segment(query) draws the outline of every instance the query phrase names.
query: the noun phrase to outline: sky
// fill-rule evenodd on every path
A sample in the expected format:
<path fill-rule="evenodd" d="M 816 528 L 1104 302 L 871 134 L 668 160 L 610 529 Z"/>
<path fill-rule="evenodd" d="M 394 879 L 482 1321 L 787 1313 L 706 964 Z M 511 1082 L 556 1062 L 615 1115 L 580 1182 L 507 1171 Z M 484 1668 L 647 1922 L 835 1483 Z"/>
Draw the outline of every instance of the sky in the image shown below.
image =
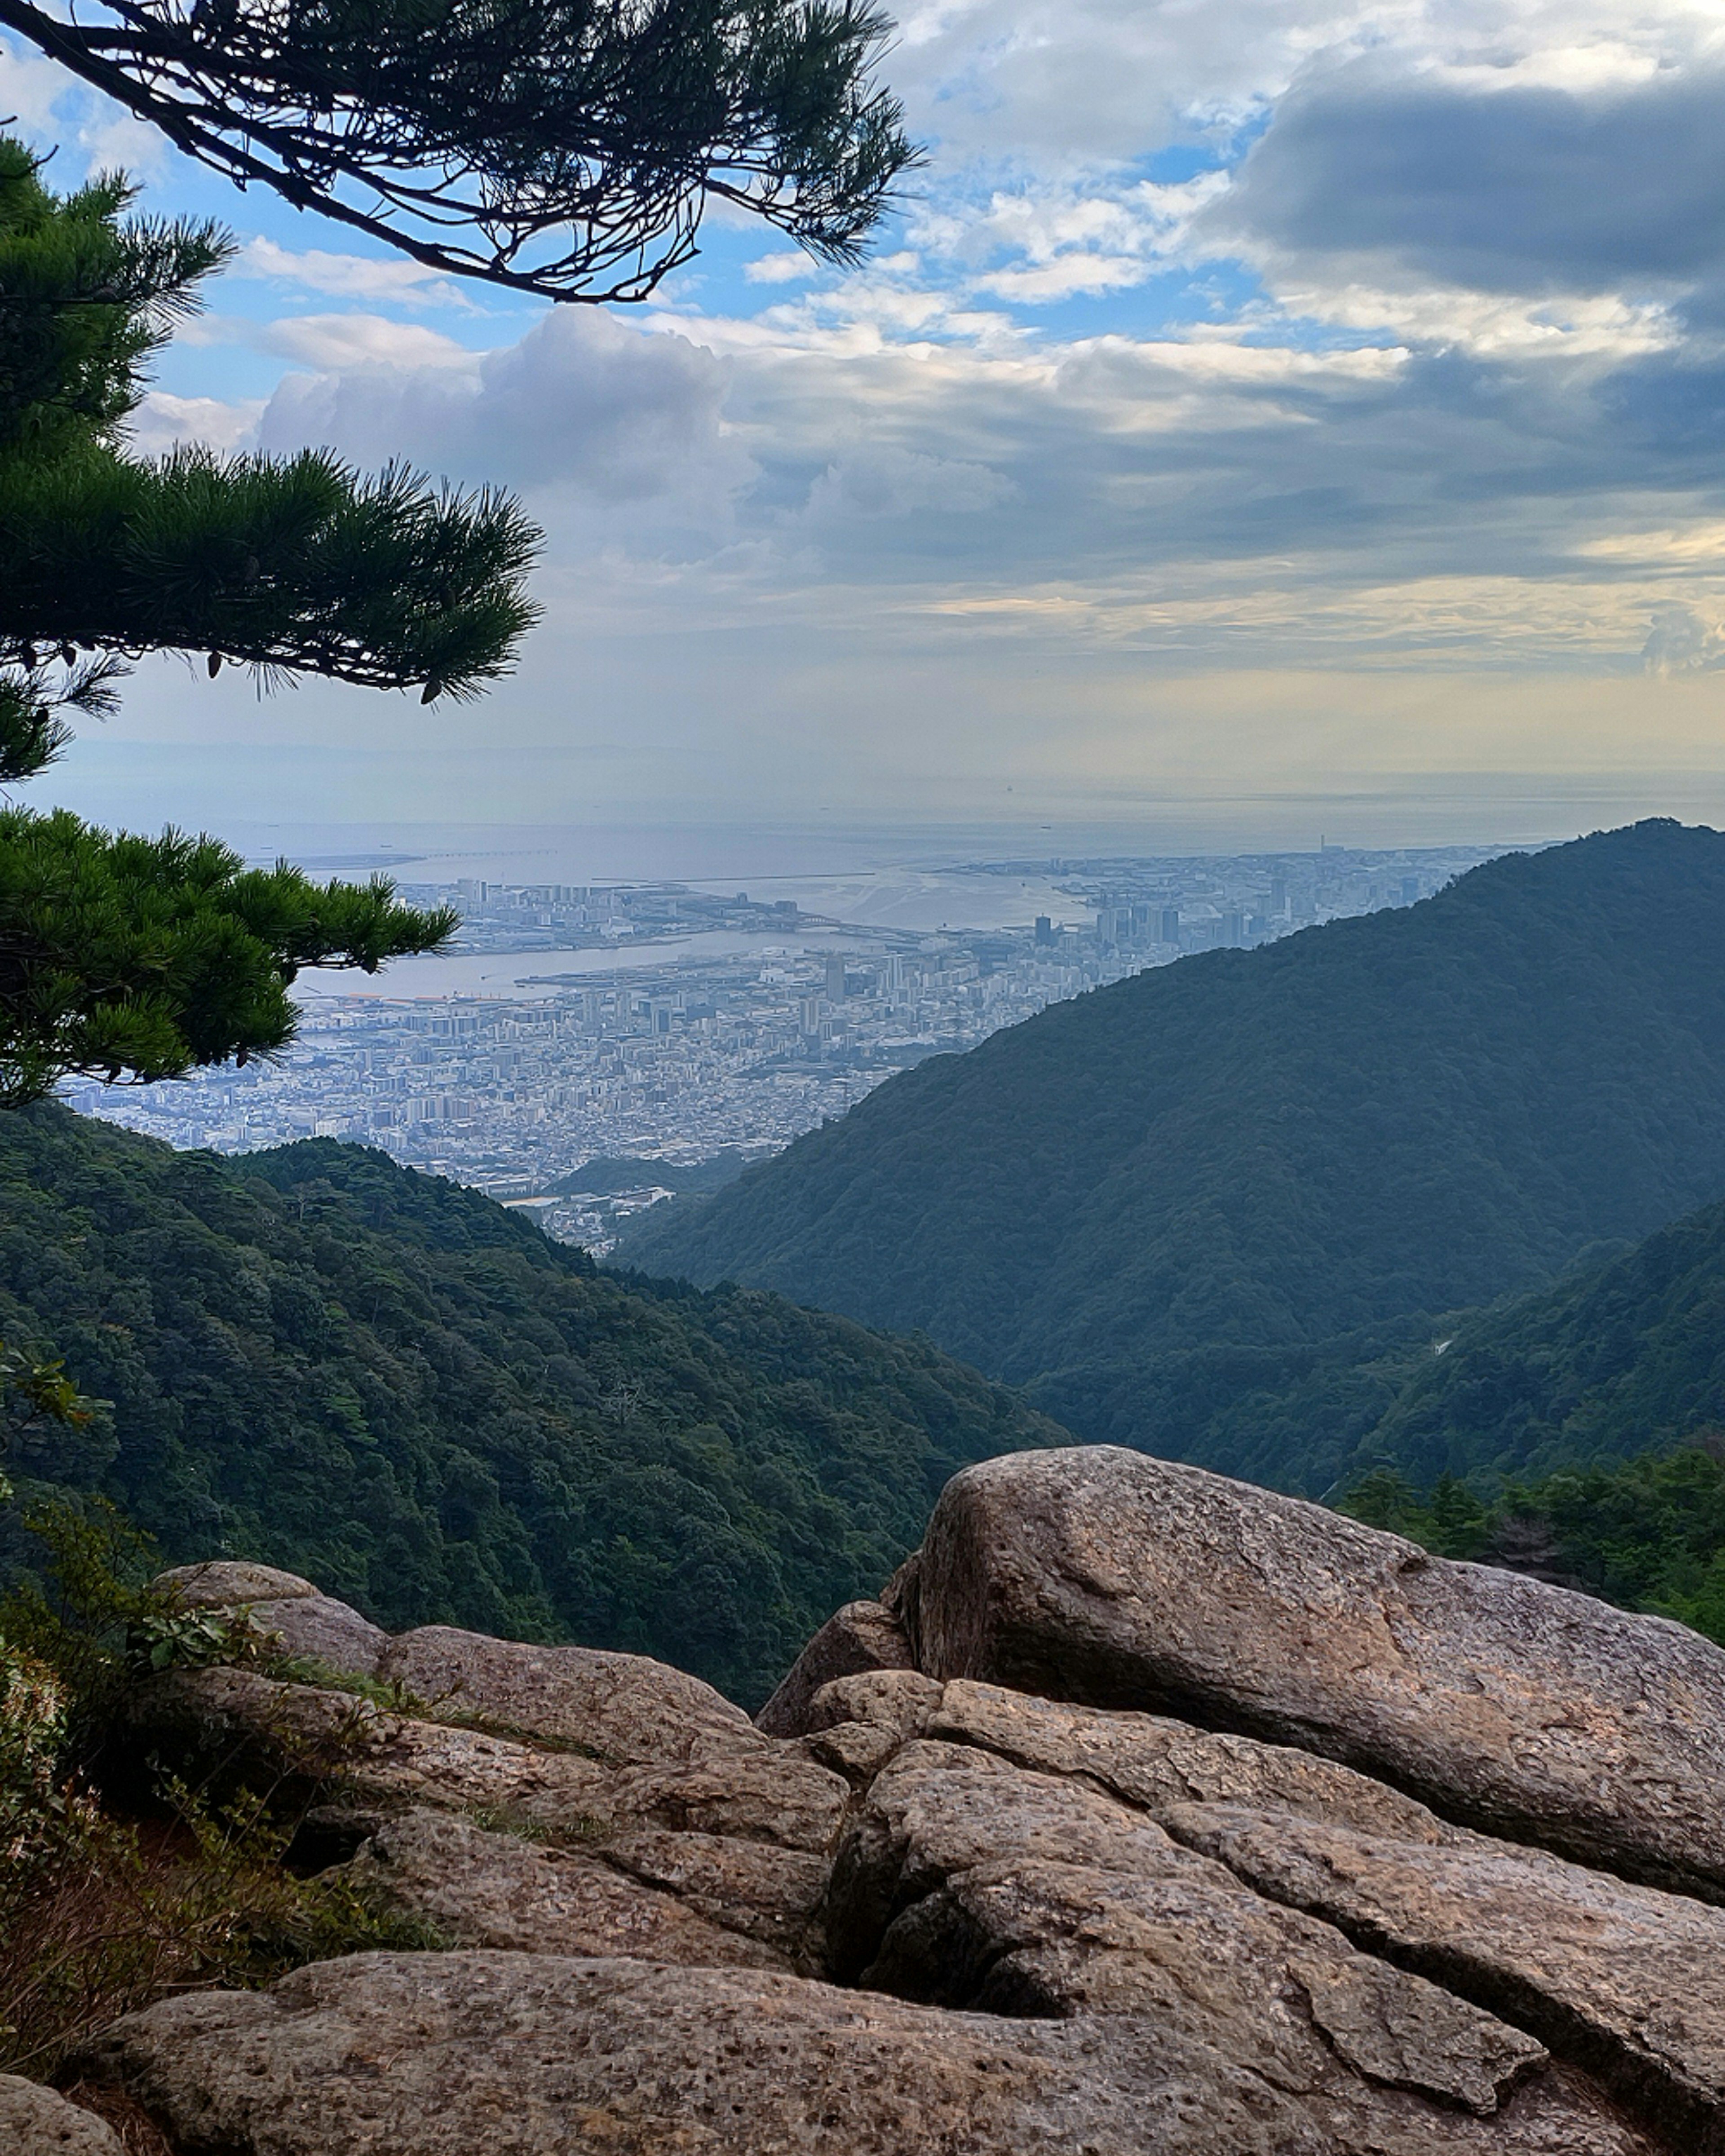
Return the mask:
<path fill-rule="evenodd" d="M 148 207 L 218 214 L 244 244 L 202 317 L 163 358 L 136 439 L 285 451 L 309 443 L 516 490 L 547 534 L 536 589 L 546 612 L 513 676 L 478 706 L 446 708 L 316 682 L 261 700 L 244 679 L 154 660 L 33 795 L 111 822 L 528 822 L 1128 827 L 1209 843 L 1425 843 L 1556 836 L 1651 812 L 1725 824 L 1725 5 L 1637 0 L 911 0 L 883 65 L 927 155 L 857 270 L 822 269 L 757 220 L 711 217 L 700 256 L 642 307 L 549 307 L 434 275 L 342 228 L 203 172 L 44 61 L 0 38 L 0 111 L 55 156 L 55 183 L 119 162 L 146 184 Z"/>

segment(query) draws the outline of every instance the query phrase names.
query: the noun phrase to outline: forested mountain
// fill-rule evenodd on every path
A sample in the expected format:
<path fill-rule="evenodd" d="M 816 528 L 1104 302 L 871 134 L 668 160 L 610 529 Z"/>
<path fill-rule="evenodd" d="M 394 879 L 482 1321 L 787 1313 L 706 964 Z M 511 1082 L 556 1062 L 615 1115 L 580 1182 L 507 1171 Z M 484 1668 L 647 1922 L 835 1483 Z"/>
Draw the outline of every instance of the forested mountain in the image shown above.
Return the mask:
<path fill-rule="evenodd" d="M 1259 950 L 1199 955 L 1059 1006 L 960 1056 L 937 1058 L 878 1088 L 846 1116 L 752 1169 L 693 1214 L 644 1228 L 631 1252 L 652 1268 L 770 1287 L 881 1326 L 918 1328 L 1031 1395 L 1085 1438 L 1124 1441 L 1279 1483 L 1323 1487 L 1392 1404 L 1429 1337 L 1423 1317 L 1547 1283 L 1595 1240 L 1635 1238 L 1725 1192 L 1725 836 L 1661 820 L 1487 864 L 1420 905 L 1310 930 Z M 1281 1414 L 1288 1439 L 1323 1429 L 1307 1459 L 1279 1455 L 1265 1418 Z"/>
<path fill-rule="evenodd" d="M 1378 1470 L 1350 1492 L 1341 1508 L 1372 1524 L 1401 1532 L 1441 1555 L 1502 1565 L 1640 1610 L 1671 1617 L 1725 1645 L 1725 1449 L 1711 1436 L 1702 1443 L 1554 1471 L 1530 1481 L 1514 1480 L 1490 1498 L 1447 1476 L 1423 1492 L 1393 1470 Z"/>
<path fill-rule="evenodd" d="M 0 1337 L 61 1353 L 82 1389 L 113 1404 L 88 1438 L 54 1434 L 10 1469 L 106 1492 L 176 1560 L 231 1553 L 300 1570 L 394 1628 L 426 1620 L 656 1653 L 755 1702 L 835 1605 L 878 1584 L 914 1543 L 942 1482 L 965 1462 L 1065 1435 L 926 1343 L 891 1339 L 753 1291 L 700 1294 L 683 1286 L 610 1276 L 485 1198 L 361 1148 L 321 1140 L 234 1160 L 183 1152 L 52 1106 L 0 1117 Z"/>
<path fill-rule="evenodd" d="M 1581 1269 L 1549 1289 L 1466 1318 L 1410 1360 L 1405 1379 L 1363 1443 L 1363 1461 L 1390 1461 L 1418 1484 L 1446 1475 L 1542 1473 L 1555 1467 L 1725 1434 L 1725 1204 L 1684 1217 L 1608 1263 Z"/>

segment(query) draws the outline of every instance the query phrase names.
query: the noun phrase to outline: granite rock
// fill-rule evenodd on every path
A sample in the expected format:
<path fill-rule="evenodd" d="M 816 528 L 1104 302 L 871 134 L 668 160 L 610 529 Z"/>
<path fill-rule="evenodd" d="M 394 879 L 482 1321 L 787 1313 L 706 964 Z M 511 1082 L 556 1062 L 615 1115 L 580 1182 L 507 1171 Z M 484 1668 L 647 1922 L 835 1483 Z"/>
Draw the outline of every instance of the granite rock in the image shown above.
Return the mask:
<path fill-rule="evenodd" d="M 1553 2074 L 1537 2039 L 1436 1984 L 1356 1949 L 1337 1928 L 1254 1893 L 1226 1868 L 1179 1845 L 1153 1823 L 1086 1784 L 1029 1772 L 970 1748 L 921 1742 L 906 1747 L 875 1784 L 835 1866 L 830 1918 L 834 1965 L 870 1986 L 927 2004 L 1011 2015 L 1122 2020 L 1205 2042 L 1300 2102 L 1337 2156 L 1420 2156 L 1432 2148 L 1608 2150 L 1627 2145 L 1612 2104 L 1568 2074 Z"/>
<path fill-rule="evenodd" d="M 757 1940 L 697 1914 L 672 1893 L 659 1891 L 608 1864 L 589 1850 L 545 1845 L 485 1829 L 454 1815 L 416 1809 L 382 1824 L 346 1870 L 355 1886 L 377 1891 L 395 1907 L 426 1919 L 453 1944 L 567 1956 L 625 1956 L 691 1966 L 785 1967 L 786 1958 Z"/>
<path fill-rule="evenodd" d="M 878 1601 L 860 1600 L 845 1604 L 819 1628 L 756 1718 L 757 1727 L 768 1734 L 784 1738 L 803 1735 L 811 1727 L 808 1711 L 815 1695 L 831 1681 L 865 1672 L 911 1669 L 913 1664 L 909 1640 L 897 1616 Z"/>
<path fill-rule="evenodd" d="M 1725 1912 L 1694 1900 L 1626 1882 L 1550 1856 L 1465 1833 L 1409 1842 L 1354 1832 L 1343 1826 L 1233 1806 L 1195 1804 L 1172 1810 L 1168 1826 L 1185 1846 L 1212 1855 L 1260 1893 L 1330 1921 L 1363 1946 L 1503 2013 L 1591 2068 L 1637 2110 L 1697 2156 L 1725 2152 Z"/>
<path fill-rule="evenodd" d="M 0 2074 L 0 2148 L 8 2156 L 126 2156 L 122 2143 L 111 2128 L 94 2113 L 37 2082 L 8 2074 Z"/>
<path fill-rule="evenodd" d="M 1089 1704 L 1158 1712 L 1314 1752 L 1409 1791 L 1445 1817 L 1662 1886 L 1725 1899 L 1725 1650 L 1681 1626 L 1505 1571 L 1435 1558 L 1409 1543 L 1301 1502 L 1117 1447 L 1010 1455 L 962 1471 L 942 1493 L 920 1555 L 906 1623 L 921 1670 L 940 1679 L 967 1677 Z"/>
<path fill-rule="evenodd" d="M 139 2098 L 190 2156 L 1326 2156 L 1331 2146 L 1300 2104 L 1259 2076 L 1154 2023 L 1025 2020 L 943 2011 L 765 1972 L 666 1968 L 642 1962 L 462 1951 L 442 1955 L 362 1955 L 303 1969 L 264 1994 L 204 1993 L 167 2000 L 117 2023 L 79 2061 L 80 2071 Z M 1613 2156 L 1631 2156 L 1641 2145 L 1626 2138 Z"/>

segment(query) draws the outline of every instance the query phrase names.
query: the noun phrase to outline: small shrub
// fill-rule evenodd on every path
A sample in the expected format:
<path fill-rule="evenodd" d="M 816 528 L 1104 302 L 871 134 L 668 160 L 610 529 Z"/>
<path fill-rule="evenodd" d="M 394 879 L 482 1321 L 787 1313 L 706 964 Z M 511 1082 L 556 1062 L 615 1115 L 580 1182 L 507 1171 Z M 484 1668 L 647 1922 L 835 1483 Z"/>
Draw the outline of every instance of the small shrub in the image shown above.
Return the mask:
<path fill-rule="evenodd" d="M 117 2017 L 177 1990 L 215 1985 L 254 1988 L 305 1963 L 366 1948 L 440 1947 L 444 1941 L 421 1921 L 403 1917 L 341 1870 L 299 1878 L 285 1860 L 305 1811 L 319 1792 L 296 1783 L 297 1804 L 284 1806 L 281 1784 L 223 1793 L 157 1773 L 153 1812 L 124 1816 L 100 1799 L 94 1773 L 127 1684 L 162 1670 L 236 1664 L 275 1671 L 280 1641 L 244 1616 L 184 1609 L 147 1586 L 152 1551 L 110 1507 L 88 1503 L 45 1507 L 28 1522 L 48 1549 L 45 1581 L 24 1583 L 0 1602 L 0 2070 L 49 2078 L 80 2044 Z"/>

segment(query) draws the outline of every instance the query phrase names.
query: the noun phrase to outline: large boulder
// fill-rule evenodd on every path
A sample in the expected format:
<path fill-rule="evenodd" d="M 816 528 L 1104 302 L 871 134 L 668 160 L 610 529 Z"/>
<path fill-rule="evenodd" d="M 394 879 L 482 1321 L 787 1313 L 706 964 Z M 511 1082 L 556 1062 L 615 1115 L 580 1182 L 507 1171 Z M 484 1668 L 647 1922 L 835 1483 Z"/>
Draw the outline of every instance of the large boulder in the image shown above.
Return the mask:
<path fill-rule="evenodd" d="M 742 1710 L 701 1681 L 648 1657 L 578 1647 L 507 1641 L 441 1625 L 421 1628 L 388 1640 L 376 1665 L 378 1677 L 417 1701 L 435 1719 L 470 1723 L 529 1741 L 565 1745 L 610 1765 L 675 1764 L 704 1755 L 747 1753 L 762 1757 L 769 1750 Z"/>
<path fill-rule="evenodd" d="M 1119 1448 L 1099 1447 L 1010 1455 L 965 1471 L 946 1486 L 902 1602 L 919 1668 L 936 1678 L 966 1677 L 1096 1706 L 1150 1710 L 1278 1742 L 1340 1761 L 1417 1795 L 1445 1816 L 1660 1885 L 1725 1899 L 1725 1651 L 1681 1626 L 1508 1573 L 1443 1559 L 1315 1506 Z"/>
<path fill-rule="evenodd" d="M 202 1994 L 165 2001 L 114 2025 L 79 2060 L 80 2071 L 140 2099 L 185 2150 L 254 2156 L 1328 2156 L 1337 2145 L 1299 2098 L 1208 2044 L 1149 2019 L 1023 2020 L 944 2010 L 762 1972 L 669 1968 L 637 1960 L 460 1952 L 439 1955 L 367 1954 L 305 1968 L 264 1994 Z M 1545 2156 L 1650 2156 L 1635 2133 L 1554 2108 L 1543 2128 L 1510 2140 L 1502 2122 L 1426 2106 L 1427 2139 L 1382 2142 L 1382 2156 L 1430 2156 L 1449 2148 L 1527 2149 Z"/>
<path fill-rule="evenodd" d="M 1224 1866 L 1179 1845 L 1141 1815 L 1081 1783 L 1031 1773 L 973 1748 L 921 1741 L 905 1748 L 876 1781 L 839 1856 L 832 1896 L 835 1959 L 869 1987 L 952 2008 L 1151 2025 L 1211 2046 L 1298 2101 L 1336 2156 L 1422 2156 L 1425 2150 L 1606 2149 L 1620 2146 L 1621 2128 L 1609 2103 L 1558 2073 L 1538 2040 L 1445 1989 L 1355 1949 L 1337 1928 L 1260 1897 Z"/>
<path fill-rule="evenodd" d="M 255 1610 L 284 1643 L 279 1663 L 167 1671 L 134 1689 L 128 1755 L 203 1775 L 246 1774 L 309 1804 L 295 1861 L 343 1864 L 347 1886 L 424 1923 L 424 1953 L 356 1955 L 300 1970 L 264 1994 L 181 1997 L 125 2019 L 71 2061 L 74 2128 L 100 2110 L 172 2156 L 1724 2156 L 1725 1656 L 1679 1628 L 1424 1553 L 1307 1505 L 1106 1449 L 990 1462 L 948 1486 L 922 1549 L 873 1604 L 847 1607 L 813 1641 L 760 1727 L 705 1685 L 649 1659 L 426 1627 L 393 1639 L 303 1579 L 241 1564 L 187 1568 L 170 1582 L 183 1607 Z"/>
<path fill-rule="evenodd" d="M 1694 1900 L 1635 1885 L 1545 1854 L 1462 1833 L 1410 1841 L 1360 1833 L 1337 1825 L 1235 1806 L 1194 1804 L 1171 1810 L 1168 1828 L 1188 1848 L 1209 1853 L 1259 1892 L 1331 1922 L 1358 1943 L 1500 2010 L 1589 2064 L 1624 2098 L 1691 2151 L 1725 2150 L 1725 1912 Z"/>
<path fill-rule="evenodd" d="M 263 1632 L 273 1635 L 283 1656 L 304 1659 L 337 1674 L 372 1677 L 389 1635 L 349 1605 L 322 1593 L 311 1582 L 292 1573 L 250 1562 L 223 1560 L 182 1566 L 158 1575 L 153 1586 L 177 1608 L 247 1614 Z"/>

